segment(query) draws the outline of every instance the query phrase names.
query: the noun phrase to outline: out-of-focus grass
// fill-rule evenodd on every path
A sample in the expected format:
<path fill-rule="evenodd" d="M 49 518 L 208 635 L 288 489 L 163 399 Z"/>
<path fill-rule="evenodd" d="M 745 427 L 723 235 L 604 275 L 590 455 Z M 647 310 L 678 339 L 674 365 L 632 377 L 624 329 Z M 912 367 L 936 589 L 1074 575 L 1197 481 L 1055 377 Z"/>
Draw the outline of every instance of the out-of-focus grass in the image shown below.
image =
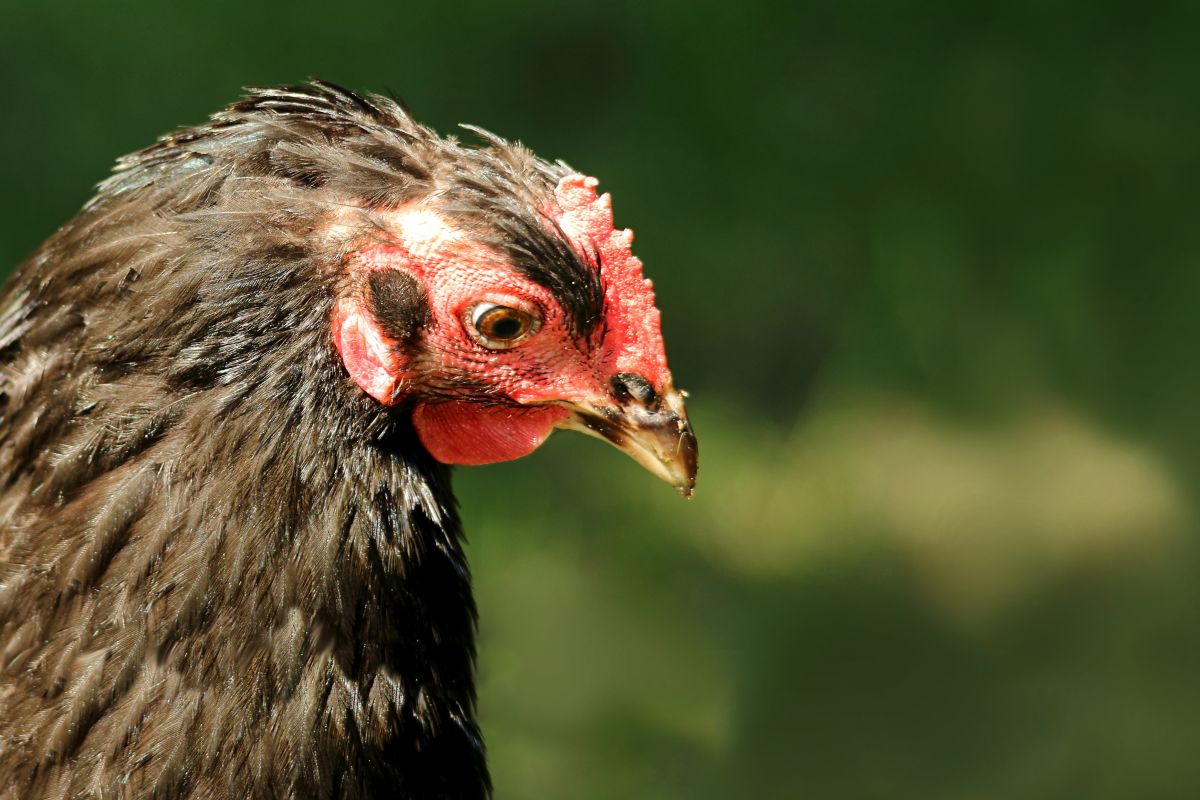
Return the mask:
<path fill-rule="evenodd" d="M 1187 512 L 1184 498 L 1166 466 L 1147 450 L 1104 433 L 1061 406 L 1038 406 L 1001 422 L 974 425 L 944 418 L 903 398 L 875 397 L 808 416 L 789 431 L 758 430 L 736 422 L 733 408 L 714 418 L 708 437 L 705 481 L 713 495 L 701 498 L 683 526 L 669 520 L 679 511 L 655 503 L 664 527 L 704 553 L 714 565 L 751 576 L 781 576 L 812 567 L 814 562 L 886 550 L 909 566 L 941 610 L 962 620 L 994 614 L 1065 571 L 1099 569 L 1142 553 L 1163 552 L 1168 540 L 1180 534 Z"/>
<path fill-rule="evenodd" d="M 684 502 L 614 451 L 562 434 L 523 463 L 459 472 L 482 610 L 483 713 L 500 785 L 508 796 L 793 797 L 799 792 L 830 796 L 1012 797 L 1123 796 L 1134 787 L 1171 793 L 1175 775 L 1196 773 L 1181 737 L 1200 735 L 1200 697 L 1189 676 L 1197 654 L 1183 633 L 1196 620 L 1185 566 L 1192 558 L 1190 510 L 1168 468 L 1146 448 L 1113 435 L 1059 404 L 1037 404 L 1000 422 L 972 423 L 947 418 L 906 398 L 894 397 L 824 404 L 789 427 L 749 424 L 730 408 L 694 403 L 702 443 L 702 479 L 695 500 Z"/>

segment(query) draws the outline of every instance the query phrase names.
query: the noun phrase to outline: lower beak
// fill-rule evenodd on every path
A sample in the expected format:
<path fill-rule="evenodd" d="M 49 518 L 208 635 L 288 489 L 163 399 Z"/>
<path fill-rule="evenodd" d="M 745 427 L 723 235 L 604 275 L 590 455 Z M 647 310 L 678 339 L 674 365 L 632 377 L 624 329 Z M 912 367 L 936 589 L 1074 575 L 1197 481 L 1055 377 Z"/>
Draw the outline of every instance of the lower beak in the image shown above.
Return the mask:
<path fill-rule="evenodd" d="M 682 393 L 669 386 L 660 394 L 651 392 L 639 398 L 628 396 L 614 397 L 612 403 L 564 403 L 572 414 L 556 425 L 560 428 L 576 430 L 610 442 L 651 472 L 676 487 L 686 497 L 690 497 L 695 485 L 698 460 L 698 448 L 696 439 L 687 417 Z"/>

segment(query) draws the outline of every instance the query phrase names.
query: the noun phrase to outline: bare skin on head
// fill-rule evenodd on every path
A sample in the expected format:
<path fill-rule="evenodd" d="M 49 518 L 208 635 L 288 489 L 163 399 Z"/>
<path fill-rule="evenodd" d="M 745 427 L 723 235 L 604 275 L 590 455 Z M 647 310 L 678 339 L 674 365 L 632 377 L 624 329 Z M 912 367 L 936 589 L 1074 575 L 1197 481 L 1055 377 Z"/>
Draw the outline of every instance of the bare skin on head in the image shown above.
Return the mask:
<path fill-rule="evenodd" d="M 556 206 L 546 210 L 548 225 L 557 225 L 583 259 L 594 260 L 604 286 L 605 326 L 596 335 L 580 340 L 566 324 L 566 315 L 549 289 L 519 274 L 503 256 L 472 240 L 430 208 L 419 205 L 387 214 L 382 221 L 393 242 L 374 242 L 348 256 L 349 269 L 368 272 L 395 270 L 411 275 L 425 289 L 430 318 L 415 349 L 389 339 L 363 296 L 341 296 L 333 320 L 334 338 L 348 372 L 365 392 L 386 406 L 416 399 L 412 417 L 423 444 L 444 464 L 482 464 L 519 458 L 539 446 L 555 427 L 574 429 L 609 441 L 688 495 L 695 483 L 696 447 L 679 392 L 674 389 L 666 361 L 652 290 L 630 248 L 632 232 L 613 230 L 610 196 L 596 197 L 594 179 L 570 174 L 561 179 L 555 193 Z M 495 400 L 490 404 L 437 397 L 423 400 L 423 380 L 451 380 L 471 382 Z M 513 327 L 503 341 L 490 339 L 478 330 L 480 312 L 505 313 Z M 634 382 L 642 391 L 630 392 L 628 382 Z"/>

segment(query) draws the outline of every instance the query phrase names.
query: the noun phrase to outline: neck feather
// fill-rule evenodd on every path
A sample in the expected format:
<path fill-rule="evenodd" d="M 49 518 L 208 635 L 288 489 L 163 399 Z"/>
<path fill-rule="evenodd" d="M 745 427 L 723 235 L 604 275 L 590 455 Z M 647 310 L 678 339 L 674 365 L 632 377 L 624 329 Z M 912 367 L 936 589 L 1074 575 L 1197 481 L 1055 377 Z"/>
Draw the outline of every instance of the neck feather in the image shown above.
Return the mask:
<path fill-rule="evenodd" d="M 134 795 L 244 797 L 247 789 L 269 796 L 360 797 L 387 795 L 484 797 L 489 785 L 473 709 L 474 605 L 447 468 L 434 461 L 415 440 L 407 410 L 384 410 L 348 382 L 327 332 L 332 298 L 320 259 L 278 236 L 252 252 L 226 252 L 177 229 L 141 249 L 68 257 L 85 233 L 68 226 L 23 267 L 0 306 L 0 346 L 6 368 L 0 439 L 0 640 L 6 644 L 0 669 L 0 778 L 66 795 L 121 781 Z M 192 257 L 165 262 L 155 250 L 169 235 Z"/>

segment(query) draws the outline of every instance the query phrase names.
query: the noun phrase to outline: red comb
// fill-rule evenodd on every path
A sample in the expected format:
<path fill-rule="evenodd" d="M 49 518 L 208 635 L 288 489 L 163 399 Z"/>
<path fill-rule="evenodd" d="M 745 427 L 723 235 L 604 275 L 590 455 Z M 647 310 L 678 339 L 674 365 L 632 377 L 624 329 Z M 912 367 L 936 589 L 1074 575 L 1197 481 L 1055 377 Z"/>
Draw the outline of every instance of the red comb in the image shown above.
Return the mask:
<path fill-rule="evenodd" d="M 591 261 L 591 253 L 598 253 L 605 296 L 607 332 L 603 347 L 614 361 L 614 372 L 633 372 L 641 375 L 660 390 L 670 378 L 661 334 L 661 317 L 656 305 L 651 281 L 643 277 L 642 262 L 630 251 L 634 233 L 628 229 L 620 231 L 614 229 L 610 194 L 596 194 L 597 179 L 580 175 L 569 175 L 560 180 L 556 189 L 556 201 L 560 211 L 557 222 L 579 253 Z"/>

